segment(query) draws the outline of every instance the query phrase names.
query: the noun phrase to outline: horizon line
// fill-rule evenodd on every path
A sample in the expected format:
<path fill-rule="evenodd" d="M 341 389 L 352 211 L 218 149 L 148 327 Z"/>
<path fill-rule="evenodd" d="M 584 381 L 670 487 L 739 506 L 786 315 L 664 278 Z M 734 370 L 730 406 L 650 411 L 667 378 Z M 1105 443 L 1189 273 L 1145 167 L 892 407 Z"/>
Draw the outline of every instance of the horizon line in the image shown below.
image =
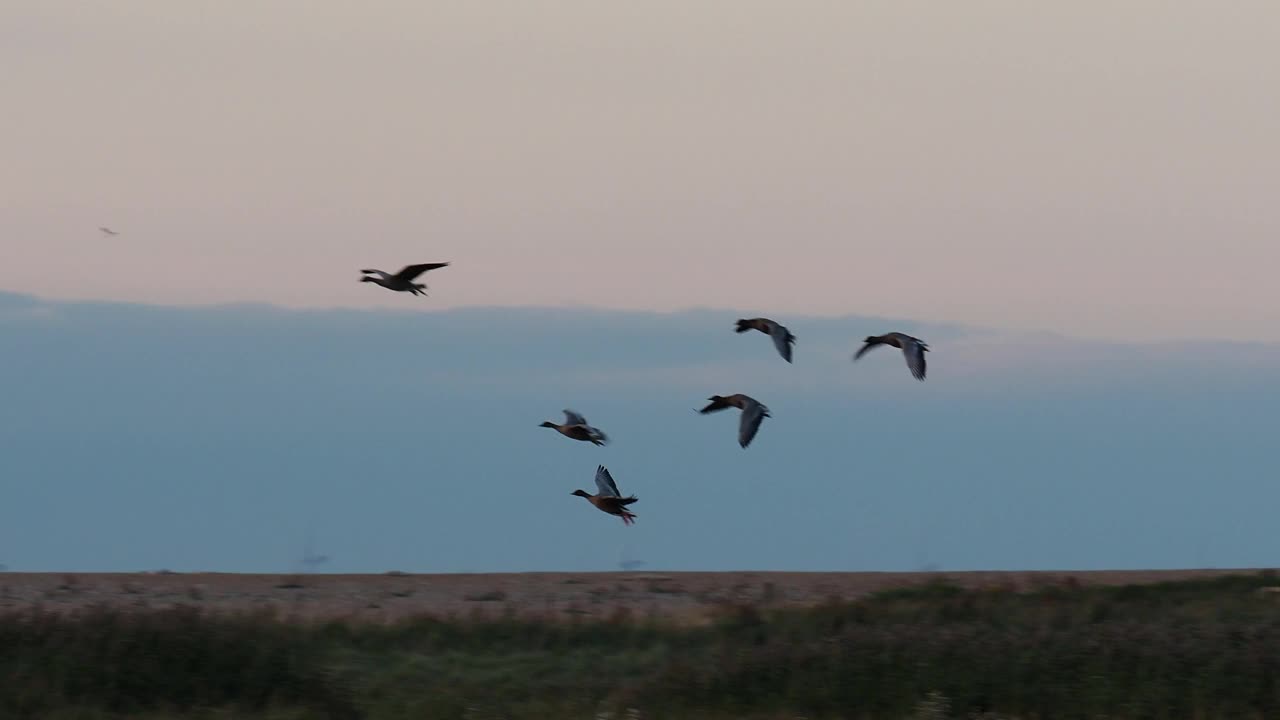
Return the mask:
<path fill-rule="evenodd" d="M 160 302 L 103 298 L 60 298 L 0 288 L 0 296 L 28 300 L 35 304 L 75 306 L 112 306 L 129 308 L 204 311 L 264 309 L 284 314 L 393 314 L 442 315 L 452 313 L 508 311 L 537 313 L 556 312 L 666 317 L 703 313 L 733 315 L 767 315 L 767 311 L 708 305 L 692 305 L 671 309 L 649 309 L 614 307 L 583 303 L 512 305 L 494 304 L 462 304 L 434 307 L 346 306 L 342 305 L 298 306 L 258 300 L 201 302 Z M 1251 347 L 1278 347 L 1280 341 L 1249 340 L 1189 336 L 1142 340 L 1123 340 L 1101 336 L 1080 335 L 1041 328 L 1007 327 L 985 324 L 970 324 L 914 318 L 852 313 L 827 314 L 804 312 L 779 317 L 827 321 L 882 320 L 888 323 L 898 322 L 944 330 L 1042 337 L 1050 340 L 1124 346 L 1149 347 L 1189 345 L 1221 345 Z"/>

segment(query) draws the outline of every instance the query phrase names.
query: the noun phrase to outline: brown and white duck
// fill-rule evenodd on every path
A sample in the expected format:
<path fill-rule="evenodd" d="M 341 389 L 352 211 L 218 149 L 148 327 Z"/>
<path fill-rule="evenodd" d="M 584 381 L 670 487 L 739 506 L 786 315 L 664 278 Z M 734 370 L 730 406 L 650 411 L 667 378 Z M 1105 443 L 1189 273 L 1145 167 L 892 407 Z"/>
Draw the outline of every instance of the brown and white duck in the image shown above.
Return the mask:
<path fill-rule="evenodd" d="M 765 318 L 738 319 L 735 332 L 742 333 L 752 330 L 756 330 L 770 336 L 778 352 L 785 361 L 792 363 L 792 346 L 797 338 L 785 327 L 771 319 Z"/>
<path fill-rule="evenodd" d="M 622 497 L 614 480 L 609 472 L 602 464 L 597 469 L 595 477 L 598 492 L 595 496 L 580 489 L 575 490 L 571 495 L 583 497 L 601 511 L 621 517 L 625 525 L 634 524 L 635 515 L 625 508 L 638 500 L 634 495 Z"/>
<path fill-rule="evenodd" d="M 408 292 L 415 295 L 426 296 L 426 284 L 413 282 L 417 277 L 427 271 L 448 266 L 449 262 L 443 263 L 429 263 L 410 265 L 403 268 L 395 274 L 391 274 L 375 269 L 365 269 L 361 271 L 364 275 L 359 282 L 372 282 L 390 290 Z"/>
<path fill-rule="evenodd" d="M 742 394 L 735 394 L 728 396 L 712 396 L 708 405 L 697 412 L 701 414 L 707 414 L 733 407 L 739 408 L 741 412 L 738 436 L 739 445 L 745 449 L 756 435 L 764 417 L 772 417 L 767 407 L 749 396 Z"/>
<path fill-rule="evenodd" d="M 590 442 L 597 446 L 602 446 L 608 442 L 607 436 L 600 430 L 589 425 L 587 421 L 581 414 L 569 409 L 564 409 L 565 419 L 564 424 L 558 424 L 548 421 L 541 423 L 539 427 L 553 428 L 571 439 Z"/>
<path fill-rule="evenodd" d="M 902 350 L 908 367 L 915 378 L 924 382 L 926 375 L 926 361 L 924 353 L 929 351 L 927 344 L 917 338 L 898 332 L 891 332 L 883 335 L 866 337 L 862 346 L 853 357 L 853 361 L 857 360 L 873 348 L 879 345 L 888 345 Z"/>

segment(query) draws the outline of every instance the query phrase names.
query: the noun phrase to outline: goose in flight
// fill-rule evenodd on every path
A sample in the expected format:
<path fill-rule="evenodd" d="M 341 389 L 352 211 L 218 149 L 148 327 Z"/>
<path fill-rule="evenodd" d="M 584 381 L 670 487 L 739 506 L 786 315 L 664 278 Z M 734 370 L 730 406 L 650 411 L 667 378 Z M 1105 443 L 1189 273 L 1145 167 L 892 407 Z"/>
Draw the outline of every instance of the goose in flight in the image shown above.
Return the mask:
<path fill-rule="evenodd" d="M 634 524 L 635 515 L 625 508 L 638 500 L 635 496 L 622 497 L 611 474 L 604 466 L 600 465 L 597 469 L 595 476 L 598 494 L 592 495 L 581 489 L 575 490 L 571 495 L 583 497 L 601 511 L 622 517 L 624 525 Z"/>
<path fill-rule="evenodd" d="M 784 326 L 768 318 L 737 319 L 737 326 L 735 332 L 742 333 L 752 330 L 756 330 L 770 336 L 778 352 L 788 363 L 792 363 L 792 346 L 797 338 Z"/>
<path fill-rule="evenodd" d="M 917 380 L 924 381 L 926 376 L 926 361 L 924 353 L 929 351 L 927 344 L 917 338 L 898 332 L 892 332 L 879 336 L 869 336 L 865 338 L 863 347 L 853 356 L 853 361 L 857 360 L 873 348 L 879 345 L 888 345 L 902 350 L 908 367 L 913 375 Z"/>
<path fill-rule="evenodd" d="M 365 269 L 361 271 L 364 275 L 359 282 L 372 282 L 390 290 L 410 292 L 411 294 L 426 296 L 426 284 L 413 282 L 418 276 L 427 271 L 448 266 L 451 263 L 430 263 L 410 265 L 405 267 L 395 274 L 391 274 L 375 269 Z"/>
<path fill-rule="evenodd" d="M 738 441 L 741 447 L 745 449 L 756 435 L 762 422 L 765 417 L 772 417 L 767 407 L 749 396 L 742 394 L 736 394 L 728 396 L 712 396 L 708 405 L 697 412 L 701 414 L 707 414 L 733 407 L 739 408 L 741 412 L 738 436 Z"/>
<path fill-rule="evenodd" d="M 101 226 L 97 229 L 102 233 L 107 236 L 115 236 L 119 234 L 118 232 L 106 227 Z"/>
<path fill-rule="evenodd" d="M 600 447 L 608 442 L 607 436 L 597 428 L 590 426 L 582 415 L 570 409 L 564 409 L 565 421 L 562 425 L 547 421 L 541 423 L 539 427 L 553 428 L 571 439 L 590 442 Z"/>

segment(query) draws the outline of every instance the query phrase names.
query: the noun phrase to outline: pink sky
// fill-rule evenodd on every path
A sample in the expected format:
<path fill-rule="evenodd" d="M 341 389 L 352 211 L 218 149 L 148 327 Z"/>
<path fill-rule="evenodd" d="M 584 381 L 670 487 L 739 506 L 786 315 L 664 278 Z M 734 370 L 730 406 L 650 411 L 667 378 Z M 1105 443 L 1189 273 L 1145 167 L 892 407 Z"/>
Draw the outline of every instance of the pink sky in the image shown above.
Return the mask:
<path fill-rule="evenodd" d="M 112 0 L 80 3 L 15 0 L 0 10 L 0 139 L 0 289 L 58 298 L 107 298 L 169 303 L 267 301 L 293 306 L 442 307 L 481 304 L 579 304 L 629 308 L 744 307 L 773 313 L 875 314 L 1107 337 L 1280 339 L 1280 142 L 1280 45 L 1280 6 L 1270 2 L 648 2 L 276 2 L 260 4 Z M 432 297 L 420 299 L 356 283 L 358 269 L 444 260 L 456 265 L 427 275 Z M 120 230 L 118 238 L 98 237 L 99 224 Z"/>

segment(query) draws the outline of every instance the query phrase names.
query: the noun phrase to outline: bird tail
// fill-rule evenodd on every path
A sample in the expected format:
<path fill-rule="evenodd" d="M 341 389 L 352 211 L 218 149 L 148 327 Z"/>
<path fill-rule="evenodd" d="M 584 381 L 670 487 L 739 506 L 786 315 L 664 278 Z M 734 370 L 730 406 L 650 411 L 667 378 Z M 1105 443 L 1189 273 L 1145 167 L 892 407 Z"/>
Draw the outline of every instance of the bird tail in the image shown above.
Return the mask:
<path fill-rule="evenodd" d="M 619 499 L 619 505 L 625 506 L 637 502 L 638 498 L 633 495 L 628 497 Z"/>

